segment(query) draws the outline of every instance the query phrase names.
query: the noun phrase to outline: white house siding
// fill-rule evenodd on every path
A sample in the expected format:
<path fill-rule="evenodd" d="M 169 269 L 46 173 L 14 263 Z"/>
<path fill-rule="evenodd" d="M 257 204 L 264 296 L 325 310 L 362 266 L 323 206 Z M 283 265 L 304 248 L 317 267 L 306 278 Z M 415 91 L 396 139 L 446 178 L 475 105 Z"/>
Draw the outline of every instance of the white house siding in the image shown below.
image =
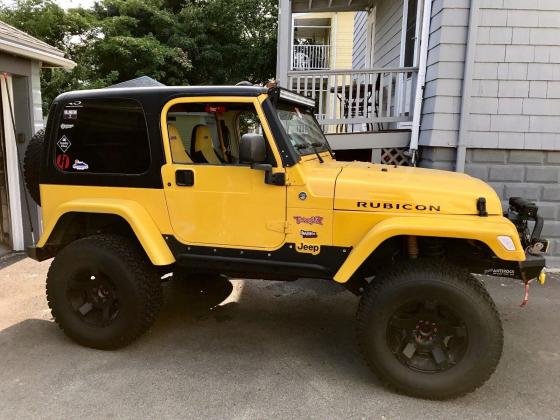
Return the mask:
<path fill-rule="evenodd" d="M 352 69 L 362 69 L 366 67 L 367 38 L 367 22 L 368 12 L 356 12 L 354 19 L 354 38 L 352 62 Z"/>

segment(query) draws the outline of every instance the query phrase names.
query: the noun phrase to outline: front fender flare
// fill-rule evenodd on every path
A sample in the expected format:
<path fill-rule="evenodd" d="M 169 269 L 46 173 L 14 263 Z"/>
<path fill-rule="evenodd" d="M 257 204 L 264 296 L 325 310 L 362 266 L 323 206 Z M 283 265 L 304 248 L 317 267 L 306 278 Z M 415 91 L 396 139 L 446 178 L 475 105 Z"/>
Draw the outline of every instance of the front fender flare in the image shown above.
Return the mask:
<path fill-rule="evenodd" d="M 65 202 L 60 205 L 50 214 L 49 219 L 37 244 L 37 248 L 41 248 L 45 246 L 57 223 L 64 214 L 69 213 L 87 213 L 110 214 L 117 215 L 123 218 L 130 226 L 149 258 L 152 264 L 159 266 L 166 266 L 174 263 L 175 259 L 156 224 L 145 209 L 138 203 L 132 200 L 110 199 L 78 199 Z"/>
<path fill-rule="evenodd" d="M 346 283 L 360 266 L 379 245 L 389 238 L 402 235 L 411 236 L 423 236 L 477 240 L 486 244 L 500 259 L 510 261 L 525 261 L 525 255 L 515 226 L 506 218 L 499 216 L 482 217 L 464 216 L 458 216 L 412 217 L 395 217 L 383 220 L 375 225 L 360 241 L 353 249 L 334 277 L 335 282 Z M 511 237 L 515 245 L 515 251 L 508 251 L 500 244 L 496 236 L 500 235 L 506 235 Z"/>

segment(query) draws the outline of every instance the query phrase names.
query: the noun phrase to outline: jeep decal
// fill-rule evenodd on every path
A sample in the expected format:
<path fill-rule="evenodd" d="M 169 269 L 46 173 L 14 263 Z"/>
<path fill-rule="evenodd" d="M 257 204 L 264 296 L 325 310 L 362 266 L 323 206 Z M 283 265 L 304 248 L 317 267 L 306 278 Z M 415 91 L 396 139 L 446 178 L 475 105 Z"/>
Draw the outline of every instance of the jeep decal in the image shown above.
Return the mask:
<path fill-rule="evenodd" d="M 308 253 L 314 255 L 318 255 L 320 252 L 320 246 L 318 245 L 313 245 L 302 243 L 301 243 L 296 246 L 296 251 L 300 253 Z"/>
<path fill-rule="evenodd" d="M 366 208 L 379 209 L 392 210 L 390 209 L 399 210 L 404 210 L 431 211 L 440 212 L 441 210 L 440 205 L 435 205 L 413 204 L 407 203 L 403 204 L 399 203 L 381 202 L 373 202 L 357 201 L 357 208 Z"/>

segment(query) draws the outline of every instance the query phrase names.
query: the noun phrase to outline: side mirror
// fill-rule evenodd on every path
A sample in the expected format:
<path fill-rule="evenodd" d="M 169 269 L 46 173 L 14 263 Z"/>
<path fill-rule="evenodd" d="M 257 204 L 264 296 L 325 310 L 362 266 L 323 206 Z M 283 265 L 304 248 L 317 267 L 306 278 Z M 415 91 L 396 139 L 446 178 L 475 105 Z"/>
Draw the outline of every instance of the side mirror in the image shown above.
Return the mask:
<path fill-rule="evenodd" d="M 240 158 L 240 163 L 249 163 L 252 169 L 265 171 L 265 183 L 271 185 L 277 185 L 281 186 L 285 185 L 285 173 L 273 173 L 273 168 L 271 164 L 266 163 L 267 157 L 266 145 L 264 136 L 258 134 L 248 133 L 242 136 L 240 140 L 239 152 Z"/>
<path fill-rule="evenodd" d="M 266 150 L 266 146 L 264 136 L 257 134 L 251 133 L 247 133 L 242 136 L 240 142 L 240 151 L 239 149 L 240 161 L 242 163 L 261 163 L 266 161 L 267 154 Z"/>

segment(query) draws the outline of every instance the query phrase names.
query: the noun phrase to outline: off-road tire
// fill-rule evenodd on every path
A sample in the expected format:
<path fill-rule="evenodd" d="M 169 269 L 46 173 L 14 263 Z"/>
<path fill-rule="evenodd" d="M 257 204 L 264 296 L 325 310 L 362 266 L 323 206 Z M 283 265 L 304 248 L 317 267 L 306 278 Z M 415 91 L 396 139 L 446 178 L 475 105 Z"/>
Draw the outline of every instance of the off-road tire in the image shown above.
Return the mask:
<path fill-rule="evenodd" d="M 144 333 L 154 322 L 162 304 L 162 289 L 160 277 L 136 242 L 124 237 L 113 235 L 96 235 L 77 240 L 69 244 L 58 253 L 50 267 L 47 277 L 46 291 L 48 303 L 54 319 L 67 336 L 84 346 L 106 350 L 124 347 Z M 114 319 L 107 325 L 100 326 L 88 324 L 73 307 L 68 296 L 69 286 L 75 277 L 89 270 L 99 270 L 114 284 L 120 305 Z"/>
<path fill-rule="evenodd" d="M 362 295 L 357 313 L 357 339 L 360 350 L 368 366 L 385 385 L 401 393 L 416 397 L 440 400 L 454 398 L 473 391 L 487 381 L 497 367 L 502 353 L 503 343 L 503 328 L 495 305 L 482 283 L 466 271 L 444 262 L 434 262 L 417 260 L 405 263 L 387 270 L 374 278 Z M 446 301 L 464 322 L 469 337 L 462 357 L 456 364 L 441 372 L 428 372 L 416 370 L 404 364 L 397 356 L 403 357 L 397 352 L 391 351 L 389 336 L 390 321 L 397 308 L 408 300 L 413 303 L 424 298 Z"/>
<path fill-rule="evenodd" d="M 25 184 L 30 195 L 35 202 L 40 206 L 40 191 L 39 187 L 40 181 L 40 173 L 41 161 L 44 144 L 45 129 L 41 129 L 32 136 L 27 146 L 24 157 L 23 166 L 24 178 Z"/>

